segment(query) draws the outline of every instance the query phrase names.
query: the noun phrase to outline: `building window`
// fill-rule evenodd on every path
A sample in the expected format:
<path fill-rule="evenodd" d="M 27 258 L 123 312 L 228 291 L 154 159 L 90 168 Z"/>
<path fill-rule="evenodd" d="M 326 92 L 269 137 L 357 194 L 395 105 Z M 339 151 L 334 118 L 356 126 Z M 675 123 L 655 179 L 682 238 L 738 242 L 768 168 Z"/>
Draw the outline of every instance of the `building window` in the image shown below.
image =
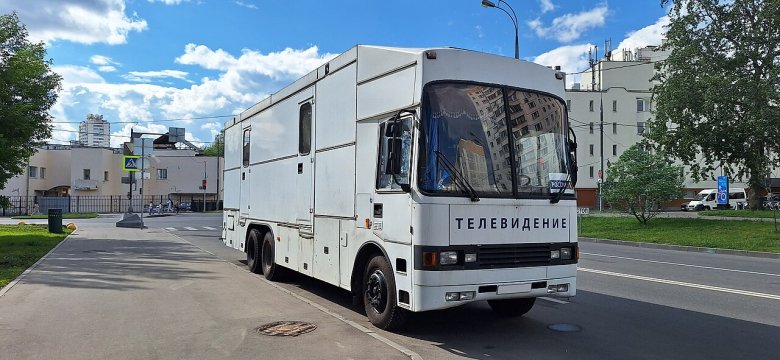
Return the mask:
<path fill-rule="evenodd" d="M 104 180 L 102 181 L 108 182 L 109 180 L 109 173 L 108 171 L 104 171 Z"/>
<path fill-rule="evenodd" d="M 595 167 L 591 166 L 589 168 L 589 174 L 590 178 L 594 178 L 594 168 Z"/>
<path fill-rule="evenodd" d="M 40 169 L 40 177 L 41 179 L 45 179 L 45 176 L 46 168 L 42 167 Z"/>
<path fill-rule="evenodd" d="M 617 156 L 617 145 L 612 145 L 612 152 L 613 156 Z"/>
<path fill-rule="evenodd" d="M 304 155 L 309 154 L 311 149 L 311 138 L 312 116 L 312 104 L 308 102 L 300 106 L 299 115 L 299 154 Z"/>
<path fill-rule="evenodd" d="M 83 169 L 83 180 L 89 180 L 91 179 L 90 174 L 90 169 Z"/>
<path fill-rule="evenodd" d="M 617 100 L 613 100 L 612 105 L 612 110 L 613 112 L 617 112 Z"/>
<path fill-rule="evenodd" d="M 568 112 L 571 112 L 571 100 L 567 100 L 566 103 L 567 108 Z"/>
<path fill-rule="evenodd" d="M 592 112 L 594 111 L 594 102 L 595 101 L 591 100 L 589 102 L 589 111 Z"/>
<path fill-rule="evenodd" d="M 590 144 L 589 147 L 589 153 L 592 157 L 594 154 L 594 144 Z"/>
<path fill-rule="evenodd" d="M 167 178 L 167 169 L 157 169 L 157 175 L 158 179 L 162 180 L 166 180 Z"/>
<path fill-rule="evenodd" d="M 245 167 L 249 166 L 250 162 L 250 147 L 251 129 L 248 128 L 244 130 L 243 134 L 242 163 L 244 167 Z"/>
<path fill-rule="evenodd" d="M 613 134 L 617 134 L 617 123 L 615 122 L 613 122 L 612 127 Z"/>
<path fill-rule="evenodd" d="M 589 124 L 589 133 L 592 134 L 594 133 L 594 123 L 592 122 L 590 123 Z"/>
<path fill-rule="evenodd" d="M 645 123 L 643 122 L 637 122 L 637 135 L 643 135 L 645 132 Z"/>
<path fill-rule="evenodd" d="M 29 166 L 28 173 L 30 178 L 37 178 L 38 176 L 38 167 L 33 166 Z"/>
<path fill-rule="evenodd" d="M 644 99 L 638 98 L 636 99 L 637 107 L 637 112 L 642 112 L 646 111 Z"/>

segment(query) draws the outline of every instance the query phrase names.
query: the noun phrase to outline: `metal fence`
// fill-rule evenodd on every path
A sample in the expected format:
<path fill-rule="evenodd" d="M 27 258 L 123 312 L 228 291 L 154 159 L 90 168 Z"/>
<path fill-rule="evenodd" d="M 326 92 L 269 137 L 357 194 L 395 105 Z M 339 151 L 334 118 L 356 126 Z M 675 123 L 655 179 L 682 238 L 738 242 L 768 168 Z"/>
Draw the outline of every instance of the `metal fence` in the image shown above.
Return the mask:
<path fill-rule="evenodd" d="M 24 196 L 8 196 L 10 207 L 0 210 L 1 216 L 9 216 L 39 214 L 47 214 L 49 209 L 58 208 L 64 212 L 79 213 L 125 213 L 131 206 L 134 212 L 144 211 L 148 212 L 149 203 L 166 207 L 168 200 L 168 196 L 164 195 L 135 196 L 129 200 L 126 196 L 112 195 L 104 196 L 82 196 L 60 197 Z M 181 210 L 204 211 L 204 201 L 196 196 L 176 196 L 171 198 L 174 206 L 181 204 L 189 206 Z M 222 201 L 206 200 L 205 205 L 205 211 L 218 210 L 222 208 Z"/>

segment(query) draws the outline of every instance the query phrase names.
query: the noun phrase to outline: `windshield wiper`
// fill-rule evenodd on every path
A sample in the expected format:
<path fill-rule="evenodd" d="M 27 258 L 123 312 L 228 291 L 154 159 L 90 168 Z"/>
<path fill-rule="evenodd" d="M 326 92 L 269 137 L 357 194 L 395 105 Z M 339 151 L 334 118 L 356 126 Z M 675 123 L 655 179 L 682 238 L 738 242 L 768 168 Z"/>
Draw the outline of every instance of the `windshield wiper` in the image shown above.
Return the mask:
<path fill-rule="evenodd" d="M 467 193 L 472 201 L 478 201 L 480 200 L 475 190 L 466 179 L 446 157 L 438 150 L 434 150 L 438 160 L 442 160 L 442 162 L 447 168 L 451 173 L 454 179 L 454 183 L 460 187 L 463 191 Z"/>

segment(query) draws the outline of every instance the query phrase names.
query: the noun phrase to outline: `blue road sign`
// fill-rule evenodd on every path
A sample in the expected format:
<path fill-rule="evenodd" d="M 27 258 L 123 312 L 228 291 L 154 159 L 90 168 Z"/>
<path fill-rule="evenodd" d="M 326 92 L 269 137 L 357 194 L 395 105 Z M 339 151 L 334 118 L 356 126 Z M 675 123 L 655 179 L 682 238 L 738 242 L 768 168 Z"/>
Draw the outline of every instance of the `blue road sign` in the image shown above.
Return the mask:
<path fill-rule="evenodd" d="M 123 156 L 123 170 L 129 172 L 136 172 L 140 171 L 140 156 Z"/>
<path fill-rule="evenodd" d="M 717 200 L 717 205 L 725 205 L 729 204 L 729 200 L 728 196 L 729 192 L 728 185 L 728 176 L 718 176 L 717 181 L 718 185 Z"/>

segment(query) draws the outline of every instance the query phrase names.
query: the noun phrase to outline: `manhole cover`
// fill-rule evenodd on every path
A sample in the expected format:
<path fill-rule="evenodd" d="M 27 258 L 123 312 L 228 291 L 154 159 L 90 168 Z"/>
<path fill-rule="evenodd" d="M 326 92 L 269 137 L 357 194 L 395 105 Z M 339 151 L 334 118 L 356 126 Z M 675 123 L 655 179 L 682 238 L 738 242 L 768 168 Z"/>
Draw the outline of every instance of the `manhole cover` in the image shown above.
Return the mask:
<path fill-rule="evenodd" d="M 310 332 L 316 329 L 315 325 L 309 323 L 297 321 L 279 321 L 260 326 L 255 330 L 262 335 L 275 336 L 296 336 Z"/>
<path fill-rule="evenodd" d="M 568 324 L 563 323 L 559 324 L 553 324 L 548 326 L 549 329 L 554 331 L 561 332 L 577 332 L 581 331 L 581 327 L 577 325 L 573 324 Z"/>

